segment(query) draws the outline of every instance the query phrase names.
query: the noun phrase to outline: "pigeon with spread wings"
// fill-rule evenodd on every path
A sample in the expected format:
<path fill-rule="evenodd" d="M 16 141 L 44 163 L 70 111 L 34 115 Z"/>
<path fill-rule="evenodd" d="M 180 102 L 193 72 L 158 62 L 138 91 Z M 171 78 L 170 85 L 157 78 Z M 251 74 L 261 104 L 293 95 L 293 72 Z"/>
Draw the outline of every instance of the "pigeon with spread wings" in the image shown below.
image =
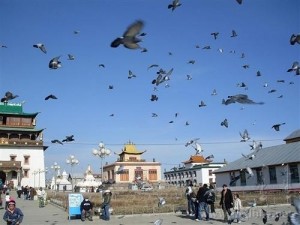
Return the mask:
<path fill-rule="evenodd" d="M 158 74 L 157 78 L 152 81 L 152 84 L 155 84 L 157 86 L 162 83 L 168 80 L 170 80 L 170 77 L 173 71 L 173 68 L 171 69 L 166 73 L 162 73 L 164 72 L 160 70 L 158 73 Z"/>
<path fill-rule="evenodd" d="M 1 97 L 1 102 L 7 102 L 20 96 L 16 95 L 15 96 L 12 92 L 8 91 L 4 94 L 6 95 L 2 98 Z"/>
<path fill-rule="evenodd" d="M 70 142 L 75 141 L 74 136 L 75 135 L 71 135 L 69 136 L 65 136 L 67 137 L 63 140 L 61 141 L 64 142 Z"/>
<path fill-rule="evenodd" d="M 38 44 L 34 44 L 33 47 L 40 49 L 42 52 L 46 54 L 47 52 L 45 45 L 41 43 L 36 43 Z"/>
<path fill-rule="evenodd" d="M 136 36 L 140 33 L 144 25 L 144 22 L 140 20 L 139 20 L 130 25 L 124 33 L 122 37 L 119 37 L 114 40 L 111 44 L 111 47 L 115 48 L 122 44 L 125 48 L 132 49 L 136 49 L 140 48 L 139 44 L 137 43 L 141 42 L 141 39 Z"/>

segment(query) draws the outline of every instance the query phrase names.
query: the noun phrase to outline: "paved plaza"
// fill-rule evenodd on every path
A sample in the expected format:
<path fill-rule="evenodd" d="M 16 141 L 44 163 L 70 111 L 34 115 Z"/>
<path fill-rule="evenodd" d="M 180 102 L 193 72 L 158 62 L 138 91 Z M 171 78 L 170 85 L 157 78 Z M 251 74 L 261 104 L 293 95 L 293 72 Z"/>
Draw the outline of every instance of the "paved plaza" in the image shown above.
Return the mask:
<path fill-rule="evenodd" d="M 223 222 L 223 213 L 218 208 L 216 213 L 211 215 L 211 221 L 202 221 L 198 222 L 194 220 L 194 218 L 181 213 L 154 214 L 132 215 L 112 215 L 110 221 L 101 220 L 98 216 L 94 216 L 93 221 L 89 221 L 87 220 L 83 222 L 79 219 L 68 219 L 68 212 L 51 204 L 47 204 L 44 208 L 38 208 L 38 201 L 34 201 L 19 199 L 17 199 L 14 191 L 10 192 L 15 199 L 16 199 L 17 205 L 24 213 L 23 225 L 63 225 L 88 224 L 92 225 L 97 224 L 126 225 L 145 225 L 154 224 L 155 220 L 162 219 L 164 225 L 178 224 L 182 225 L 209 224 L 228 224 Z M 244 218 L 241 225 L 246 225 L 263 224 L 262 219 L 261 207 L 268 212 L 269 216 L 267 225 L 276 224 L 280 225 L 284 222 L 287 222 L 287 214 L 290 212 L 295 212 L 295 208 L 288 204 L 284 205 L 273 205 L 260 207 L 260 206 L 251 208 L 248 218 Z M 275 213 L 282 213 L 282 215 L 276 223 L 275 219 Z M 5 224 L 2 218 L 4 213 L 4 209 L 0 209 L 1 220 L 1 224 Z"/>

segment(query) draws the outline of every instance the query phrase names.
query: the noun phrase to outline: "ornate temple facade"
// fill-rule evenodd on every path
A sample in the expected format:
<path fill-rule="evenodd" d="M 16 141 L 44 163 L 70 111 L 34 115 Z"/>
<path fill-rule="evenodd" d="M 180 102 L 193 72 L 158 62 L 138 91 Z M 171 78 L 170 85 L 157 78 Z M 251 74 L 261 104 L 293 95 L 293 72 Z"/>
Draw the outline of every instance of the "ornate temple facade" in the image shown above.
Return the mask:
<path fill-rule="evenodd" d="M 23 112 L 22 104 L 17 103 L 1 102 L 0 105 L 0 179 L 1 183 L 13 187 L 17 186 L 17 185 L 37 187 L 45 187 L 45 176 L 44 153 L 47 148 L 43 142 L 43 129 L 36 129 L 36 117 L 39 113 L 27 113 Z"/>
<path fill-rule="evenodd" d="M 159 183 L 161 180 L 161 163 L 153 161 L 148 162 L 144 159 L 142 159 L 142 154 L 146 151 L 138 151 L 133 143 L 129 141 L 124 147 L 120 153 L 114 153 L 119 156 L 116 162 L 109 164 L 104 165 L 103 170 L 104 173 L 103 178 L 103 182 L 108 181 L 116 183 L 131 183 L 136 181 L 140 181 L 150 183 Z"/>

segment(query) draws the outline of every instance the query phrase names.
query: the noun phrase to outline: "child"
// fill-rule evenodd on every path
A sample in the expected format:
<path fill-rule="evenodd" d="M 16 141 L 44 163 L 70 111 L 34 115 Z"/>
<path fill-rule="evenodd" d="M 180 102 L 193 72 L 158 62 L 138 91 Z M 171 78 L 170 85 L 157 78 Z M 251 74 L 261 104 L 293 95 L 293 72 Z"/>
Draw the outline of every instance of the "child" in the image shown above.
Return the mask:
<path fill-rule="evenodd" d="M 7 225 L 17 225 L 21 224 L 24 216 L 22 212 L 19 208 L 16 208 L 16 202 L 14 200 L 10 200 L 8 203 L 8 205 L 5 212 L 3 216 L 3 219 L 6 221 Z"/>
<path fill-rule="evenodd" d="M 5 206 L 5 210 L 7 208 L 8 204 L 9 200 L 10 202 L 10 197 L 9 192 L 6 192 L 5 199 L 5 203 L 6 201 Z"/>
<path fill-rule="evenodd" d="M 234 216 L 233 221 L 236 217 L 237 221 L 237 223 L 241 223 L 240 218 L 240 214 L 242 207 L 241 201 L 239 197 L 239 194 L 234 194 L 234 203 L 233 207 L 234 211 Z"/>

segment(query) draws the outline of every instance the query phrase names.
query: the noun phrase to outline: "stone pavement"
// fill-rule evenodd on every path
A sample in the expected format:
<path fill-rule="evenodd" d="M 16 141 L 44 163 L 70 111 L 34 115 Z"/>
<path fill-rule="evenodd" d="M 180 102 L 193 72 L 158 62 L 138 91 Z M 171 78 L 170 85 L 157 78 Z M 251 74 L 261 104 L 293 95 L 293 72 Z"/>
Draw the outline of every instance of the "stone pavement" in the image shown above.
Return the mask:
<path fill-rule="evenodd" d="M 17 199 L 14 190 L 10 194 L 16 199 L 17 205 L 24 213 L 24 219 L 22 225 L 68 225 L 85 224 L 90 225 L 99 224 L 122 225 L 146 225 L 153 224 L 158 219 L 163 219 L 163 225 L 168 225 L 172 224 L 185 225 L 205 224 L 209 225 L 210 224 L 221 225 L 227 224 L 222 221 L 223 217 L 221 210 L 217 209 L 216 213 L 211 215 L 211 221 L 203 221 L 197 222 L 192 217 L 179 213 L 157 214 L 129 215 L 112 215 L 110 221 L 106 221 L 102 220 L 98 217 L 94 216 L 93 221 L 87 221 L 83 222 L 79 219 L 68 219 L 68 212 L 65 211 L 51 204 L 47 204 L 44 208 L 38 208 L 38 201 L 34 201 L 19 199 Z M 282 205 L 258 207 L 251 208 L 248 218 L 243 219 L 241 225 L 245 225 L 262 224 L 262 217 L 261 208 L 264 208 L 270 216 L 268 219 L 268 225 L 274 224 L 279 225 L 287 221 L 287 214 L 292 211 L 295 212 L 295 208 L 293 206 L 286 204 L 287 205 Z M 275 220 L 275 214 L 280 212 L 284 213 L 283 214 L 277 223 Z M 4 209 L 0 209 L 1 220 L 0 224 L 5 224 L 3 220 Z M 237 224 L 236 222 L 231 225 Z"/>

